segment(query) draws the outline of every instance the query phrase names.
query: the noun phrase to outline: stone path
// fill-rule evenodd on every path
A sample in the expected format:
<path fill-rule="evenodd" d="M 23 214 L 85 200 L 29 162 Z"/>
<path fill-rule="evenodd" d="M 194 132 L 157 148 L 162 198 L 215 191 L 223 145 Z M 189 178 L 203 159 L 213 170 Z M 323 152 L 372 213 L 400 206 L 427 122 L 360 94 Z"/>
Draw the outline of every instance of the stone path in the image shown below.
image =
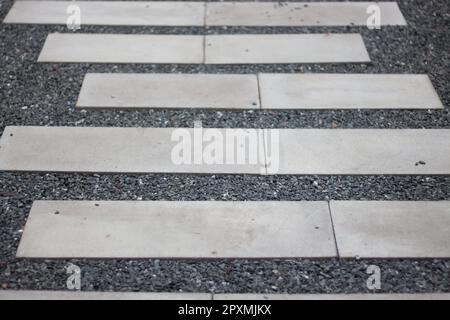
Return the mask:
<path fill-rule="evenodd" d="M 416 201 L 240 202 L 36 201 L 31 210 L 17 254 L 21 258 L 277 258 L 301 257 L 434 258 L 450 257 L 450 207 L 448 202 Z M 176 164 L 173 160 L 173 134 L 182 128 L 8 127 L 4 130 L 0 143 L 0 171 L 155 173 L 334 175 L 450 175 L 450 129 L 349 129 L 345 130 L 309 129 L 216 129 L 222 137 L 230 130 L 242 144 L 250 136 L 257 136 L 258 148 L 245 155 L 243 164 L 197 163 L 194 149 L 192 163 Z M 81 108 L 310 109 L 443 109 L 442 104 L 427 75 L 285 74 L 226 75 L 222 74 L 107 74 L 86 74 L 77 104 Z M 212 35 L 181 35 L 54 33 L 48 35 L 37 62 L 46 63 L 253 64 L 322 63 L 368 63 L 370 59 L 361 35 L 348 33 Z M 83 2 L 76 2 L 83 12 L 82 23 L 97 25 L 204 26 L 337 26 L 366 24 L 368 2 L 272 3 L 134 2 Z M 290 296 L 129 293 L 76 293 L 0 291 L 0 299 L 66 298 L 135 299 L 227 299 L 231 298 L 278 299 L 313 299 L 317 296 Z M 68 2 L 55 1 L 17 1 L 3 23 L 66 24 Z M 395 2 L 379 3 L 385 25 L 407 25 Z M 329 295 L 324 299 L 389 299 L 393 296 Z M 444 295 L 398 295 L 397 299 L 449 299 Z M 280 134 L 274 149 L 268 150 L 269 141 L 276 134 Z M 195 129 L 183 128 L 188 135 L 195 137 Z M 277 163 L 272 156 L 272 152 L 279 155 Z M 249 159 L 263 160 L 249 164 Z"/>

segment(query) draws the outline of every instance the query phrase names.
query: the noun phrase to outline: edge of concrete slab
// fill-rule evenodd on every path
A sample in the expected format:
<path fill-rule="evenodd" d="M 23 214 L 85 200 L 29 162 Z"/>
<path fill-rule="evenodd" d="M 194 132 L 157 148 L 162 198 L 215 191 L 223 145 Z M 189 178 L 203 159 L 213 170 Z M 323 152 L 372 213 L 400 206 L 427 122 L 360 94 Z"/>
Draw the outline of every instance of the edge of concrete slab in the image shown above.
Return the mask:
<path fill-rule="evenodd" d="M 317 300 L 450 300 L 450 293 L 424 293 L 402 294 L 371 294 L 367 293 L 359 294 L 250 294 L 228 294 L 194 293 L 162 292 L 112 292 L 78 291 L 19 290 L 0 290 L 0 300 L 101 300 L 219 300 Z"/>
<path fill-rule="evenodd" d="M 420 294 L 422 293 L 414 294 L 383 294 L 378 294 L 213 294 L 213 300 L 450 300 L 450 293 L 428 293 Z"/>
<path fill-rule="evenodd" d="M 29 290 L 0 290 L 0 300 L 212 300 L 212 296 L 211 293 L 203 293 L 167 292 L 117 292 L 112 291 L 108 292 L 86 291 L 71 291 Z"/>

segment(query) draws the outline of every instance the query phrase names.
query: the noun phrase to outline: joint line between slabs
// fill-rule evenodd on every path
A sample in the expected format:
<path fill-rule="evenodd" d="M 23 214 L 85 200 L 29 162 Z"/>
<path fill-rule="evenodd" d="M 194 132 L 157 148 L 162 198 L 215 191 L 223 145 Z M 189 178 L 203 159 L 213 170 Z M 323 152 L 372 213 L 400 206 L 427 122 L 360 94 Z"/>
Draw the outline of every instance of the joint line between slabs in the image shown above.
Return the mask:
<path fill-rule="evenodd" d="M 261 111 L 263 110 L 262 105 L 261 91 L 260 82 L 260 73 L 258 72 L 257 74 L 256 72 L 257 89 L 259 104 L 259 110 Z"/>
<path fill-rule="evenodd" d="M 263 175 L 268 175 L 268 161 L 267 157 L 266 134 L 266 129 L 263 128 L 259 130 L 262 130 L 263 142 L 264 162 L 264 170 L 265 174 Z M 258 110 L 262 111 L 262 103 L 260 86 L 259 77 L 259 73 L 256 73 L 257 89 L 259 104 L 259 108 Z"/>
<path fill-rule="evenodd" d="M 207 3 L 205 2 L 203 2 L 203 27 L 206 28 L 207 24 L 206 25 L 207 13 Z"/>
<path fill-rule="evenodd" d="M 206 63 L 206 35 L 203 35 L 202 43 L 203 47 L 202 65 L 205 65 Z"/>
<path fill-rule="evenodd" d="M 339 259 L 340 259 L 340 255 L 337 241 L 336 234 L 335 230 L 334 223 L 331 210 L 331 202 L 329 199 L 327 202 L 329 213 L 331 224 L 333 235 L 335 246 L 337 257 Z"/>
<path fill-rule="evenodd" d="M 205 65 L 206 63 L 206 23 L 207 5 L 205 1 L 203 4 L 203 28 L 204 28 L 202 44 L 203 44 L 203 49 L 202 64 Z"/>
<path fill-rule="evenodd" d="M 263 141 L 264 159 L 264 175 L 268 176 L 268 164 L 267 157 L 266 138 L 266 129 L 262 128 L 264 129 L 259 129 L 262 130 Z"/>

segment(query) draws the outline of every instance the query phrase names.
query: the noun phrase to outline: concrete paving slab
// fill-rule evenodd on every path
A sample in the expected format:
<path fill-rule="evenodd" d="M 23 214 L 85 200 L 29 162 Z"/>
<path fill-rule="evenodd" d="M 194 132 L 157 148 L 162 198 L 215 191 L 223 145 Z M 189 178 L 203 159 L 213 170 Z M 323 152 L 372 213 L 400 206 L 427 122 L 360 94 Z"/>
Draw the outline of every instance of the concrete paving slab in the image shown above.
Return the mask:
<path fill-rule="evenodd" d="M 259 109 L 259 99 L 257 75 L 207 74 L 127 74 L 110 73 L 106 74 L 87 74 L 84 80 L 76 107 L 125 108 L 188 108 L 221 109 Z"/>
<path fill-rule="evenodd" d="M 424 294 L 214 294 L 213 300 L 450 300 L 450 294 L 446 293 L 426 293 Z"/>
<path fill-rule="evenodd" d="M 411 175 L 450 174 L 450 130 L 446 129 L 267 129 L 216 129 L 212 128 L 196 130 L 187 128 L 106 128 L 78 127 L 13 127 L 6 127 L 0 142 L 0 170 L 9 171 L 72 172 L 162 173 L 245 174 L 368 175 L 384 174 Z"/>
<path fill-rule="evenodd" d="M 106 292 L 84 291 L 57 291 L 35 290 L 0 290 L 0 300 L 211 300 L 212 295 L 208 293 L 190 293 L 144 292 Z M 213 300 L 450 300 L 450 294 L 446 293 L 428 293 L 422 294 L 417 294 L 215 294 Z"/>
<path fill-rule="evenodd" d="M 0 170 L 9 171 L 70 172 L 161 173 L 190 173 L 217 174 L 224 173 L 256 174 L 265 173 L 265 163 L 262 140 L 263 136 L 259 129 L 220 129 L 204 131 L 200 128 L 194 132 L 193 128 L 148 128 L 42 127 L 28 126 L 18 127 L 12 126 L 5 129 L 0 142 Z M 227 149 L 234 151 L 232 162 L 228 160 Z M 207 139 L 217 139 L 217 143 L 206 142 Z"/>
<path fill-rule="evenodd" d="M 46 62 L 75 63 L 79 62 L 102 63 L 187 63 L 203 63 L 203 36 L 187 35 L 109 34 L 68 34 L 62 34 L 54 33 L 48 35 L 37 62 Z"/>
<path fill-rule="evenodd" d="M 278 174 L 333 175 L 420 175 L 440 174 L 445 175 L 450 174 L 450 129 L 432 129 L 428 130 L 420 129 L 279 129 L 279 163 Z"/>
<path fill-rule="evenodd" d="M 211 300 L 211 293 L 179 293 L 139 292 L 106 292 L 84 291 L 57 291 L 35 290 L 0 290 L 0 300 Z"/>
<path fill-rule="evenodd" d="M 205 63 L 210 64 L 263 64 L 312 63 L 322 63 L 369 62 L 370 58 L 364 45 L 362 38 L 359 34 L 287 34 L 265 35 L 257 34 L 259 35 L 212 35 L 206 36 L 205 45 Z"/>
<path fill-rule="evenodd" d="M 17 257 L 30 258 L 214 258 L 271 258 L 294 257 L 336 257 L 335 245 L 327 202 L 243 202 L 231 201 L 225 202 L 207 201 L 201 202 L 155 201 L 37 201 L 33 205 L 17 253 Z"/>
<path fill-rule="evenodd" d="M 263 74 L 258 74 L 260 91 L 263 109 L 442 109 L 443 105 L 427 75 L 399 74 Z"/>
<path fill-rule="evenodd" d="M 382 26 L 387 25 L 406 25 L 406 22 L 396 2 L 330 2 L 325 2 L 226 2 L 217 2 L 207 3 L 206 25 L 211 25 L 234 26 L 342 26 L 351 25 L 366 26 L 369 15 L 366 10 L 372 5 L 379 6 L 381 18 L 380 23 Z"/>
<path fill-rule="evenodd" d="M 331 209 L 339 254 L 343 257 L 382 258 L 450 258 L 450 201 L 332 201 L 330 205 Z"/>
<path fill-rule="evenodd" d="M 81 16 L 80 25 L 111 25 L 132 26 L 136 25 L 149 26 L 203 26 L 204 22 L 205 4 L 201 2 L 151 1 L 37 1 L 17 1 L 13 6 L 4 20 L 4 23 L 47 24 L 66 24 L 69 17 L 72 12 L 67 10 L 72 5 L 76 5 L 80 10 Z"/>

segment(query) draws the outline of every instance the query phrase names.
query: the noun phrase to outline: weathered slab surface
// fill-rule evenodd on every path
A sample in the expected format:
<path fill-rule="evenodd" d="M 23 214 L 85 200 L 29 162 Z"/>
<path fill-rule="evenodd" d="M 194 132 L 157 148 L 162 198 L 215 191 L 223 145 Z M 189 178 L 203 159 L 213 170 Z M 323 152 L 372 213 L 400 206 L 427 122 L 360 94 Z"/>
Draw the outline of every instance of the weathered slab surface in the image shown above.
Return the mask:
<path fill-rule="evenodd" d="M 336 256 L 335 246 L 327 202 L 223 202 L 207 201 L 203 202 L 155 201 L 36 201 L 33 205 L 17 253 L 17 257 L 76 258 L 208 258 L 307 257 L 331 257 Z"/>
<path fill-rule="evenodd" d="M 427 75 L 397 74 L 263 74 L 258 74 L 262 105 L 262 109 L 438 109 L 442 109 L 443 105 Z"/>
<path fill-rule="evenodd" d="M 359 62 L 369 62 L 370 58 L 364 45 L 362 38 L 359 34 L 287 34 L 265 35 L 257 34 L 259 35 L 214 35 L 206 36 L 205 61 L 208 64 L 272 64 L 303 63 L 330 63 Z"/>
<path fill-rule="evenodd" d="M 77 107 L 116 108 L 189 108 L 220 109 L 259 109 L 259 99 L 257 75 L 207 74 L 127 74 L 109 73 L 107 74 L 87 74 L 84 80 L 77 103 Z"/>
<path fill-rule="evenodd" d="M 204 37 L 192 35 L 165 35 L 131 34 L 90 34 L 72 33 L 62 34 L 54 33 L 48 35 L 43 48 L 38 59 L 39 62 L 82 63 L 80 62 L 93 63 L 177 63 L 183 64 L 203 62 L 203 45 Z"/>

